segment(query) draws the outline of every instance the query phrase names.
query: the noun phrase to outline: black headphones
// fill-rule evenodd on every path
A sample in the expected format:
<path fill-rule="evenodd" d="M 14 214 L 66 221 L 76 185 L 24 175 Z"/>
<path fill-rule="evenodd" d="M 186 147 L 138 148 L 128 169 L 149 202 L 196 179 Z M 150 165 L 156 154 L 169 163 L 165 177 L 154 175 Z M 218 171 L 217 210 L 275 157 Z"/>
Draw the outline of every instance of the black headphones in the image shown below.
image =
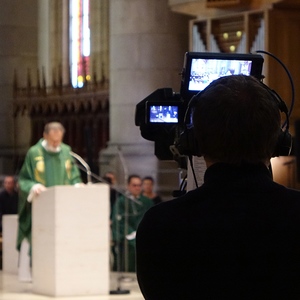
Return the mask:
<path fill-rule="evenodd" d="M 291 155 L 290 154 L 292 146 L 292 137 L 289 131 L 289 112 L 286 104 L 276 91 L 269 88 L 268 86 L 261 82 L 261 83 L 265 89 L 269 92 L 272 97 L 273 100 L 275 101 L 280 112 L 284 113 L 286 117 L 286 120 L 280 130 L 277 143 L 274 150 L 272 157 L 285 156 Z"/>
<path fill-rule="evenodd" d="M 194 156 L 202 156 L 201 150 L 201 146 L 195 137 L 194 128 L 192 121 L 192 117 L 193 111 L 197 102 L 201 96 L 204 91 L 199 92 L 199 93 L 192 97 L 188 104 L 186 112 L 184 118 L 184 124 L 185 128 L 179 137 L 177 144 L 175 145 L 181 155 Z M 289 112 L 286 103 L 282 99 L 276 92 L 260 81 L 262 85 L 269 93 L 272 97 L 276 104 L 280 112 L 285 114 L 286 120 L 282 127 L 281 127 L 276 147 L 275 148 L 272 157 L 283 156 L 287 156 L 290 154 L 292 146 L 292 137 L 289 131 Z"/>
<path fill-rule="evenodd" d="M 192 97 L 189 102 L 184 116 L 184 128 L 182 132 L 179 137 L 178 141 L 175 144 L 176 147 L 181 155 L 194 156 L 198 156 L 198 157 L 202 156 L 201 149 L 201 148 L 196 138 L 195 139 L 194 127 L 192 118 L 194 109 L 197 102 L 201 96 L 201 94 L 204 92 L 202 91 Z"/>

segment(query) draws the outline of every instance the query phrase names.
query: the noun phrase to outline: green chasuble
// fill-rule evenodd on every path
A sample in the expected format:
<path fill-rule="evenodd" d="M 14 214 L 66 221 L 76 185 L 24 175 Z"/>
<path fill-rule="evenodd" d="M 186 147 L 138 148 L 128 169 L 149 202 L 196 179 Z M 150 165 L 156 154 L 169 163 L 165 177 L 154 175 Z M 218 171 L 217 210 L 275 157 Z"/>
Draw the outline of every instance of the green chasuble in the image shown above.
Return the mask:
<path fill-rule="evenodd" d="M 154 205 L 154 202 L 150 199 L 142 195 L 135 199 L 138 203 L 137 203 L 122 195 L 119 197 L 114 205 L 112 213 L 112 230 L 113 240 L 117 246 L 119 245 L 123 250 L 119 249 L 118 251 L 123 251 L 125 246 L 127 252 L 127 269 L 124 269 L 124 260 L 122 263 L 122 271 L 135 272 L 135 238 L 126 239 L 126 235 L 129 235 L 137 230 L 138 226 L 146 211 Z M 122 257 L 122 260 L 126 259 L 126 258 Z"/>
<path fill-rule="evenodd" d="M 23 165 L 19 174 L 19 202 L 18 206 L 19 224 L 18 232 L 17 249 L 20 250 L 21 242 L 26 237 L 31 245 L 31 203 L 27 202 L 27 198 L 31 189 L 34 185 L 39 183 L 47 187 L 58 185 L 73 185 L 81 182 L 80 172 L 75 164 L 71 155 L 70 154 L 71 149 L 68 145 L 61 143 L 59 152 L 48 152 L 42 145 L 42 138 L 37 144 L 31 147 L 28 151 Z"/>

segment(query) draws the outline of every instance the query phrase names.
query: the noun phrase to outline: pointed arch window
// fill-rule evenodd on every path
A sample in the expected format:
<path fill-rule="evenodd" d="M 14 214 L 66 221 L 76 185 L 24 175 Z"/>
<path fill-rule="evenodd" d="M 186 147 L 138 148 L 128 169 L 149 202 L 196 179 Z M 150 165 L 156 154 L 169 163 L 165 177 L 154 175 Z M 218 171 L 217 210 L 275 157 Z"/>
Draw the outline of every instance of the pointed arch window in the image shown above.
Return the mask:
<path fill-rule="evenodd" d="M 80 88 L 84 86 L 84 83 L 90 79 L 89 68 L 90 70 L 90 29 L 89 25 L 90 21 L 89 19 L 90 5 L 89 0 L 70 0 L 70 36 L 70 55 L 71 77 L 72 86 Z"/>

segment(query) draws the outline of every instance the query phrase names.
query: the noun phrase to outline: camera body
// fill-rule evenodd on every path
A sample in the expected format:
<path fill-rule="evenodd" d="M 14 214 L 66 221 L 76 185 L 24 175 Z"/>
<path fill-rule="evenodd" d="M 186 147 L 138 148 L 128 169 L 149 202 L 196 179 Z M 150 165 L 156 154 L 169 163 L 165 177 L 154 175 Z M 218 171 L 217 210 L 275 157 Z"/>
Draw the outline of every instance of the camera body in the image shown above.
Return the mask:
<path fill-rule="evenodd" d="M 173 160 L 180 161 L 184 156 L 192 154 L 187 147 L 181 147 L 182 136 L 187 128 L 192 125 L 192 110 L 191 108 L 192 98 L 203 90 L 213 81 L 223 76 L 242 74 L 257 77 L 260 81 L 263 77 L 262 70 L 264 60 L 262 56 L 257 54 L 237 54 L 219 53 L 197 52 L 185 52 L 183 69 L 181 75 L 181 84 L 180 93 L 173 92 L 172 88 L 163 88 L 156 90 L 136 105 L 135 121 L 135 125 L 140 127 L 142 137 L 148 140 L 155 142 L 155 155 L 162 160 Z"/>

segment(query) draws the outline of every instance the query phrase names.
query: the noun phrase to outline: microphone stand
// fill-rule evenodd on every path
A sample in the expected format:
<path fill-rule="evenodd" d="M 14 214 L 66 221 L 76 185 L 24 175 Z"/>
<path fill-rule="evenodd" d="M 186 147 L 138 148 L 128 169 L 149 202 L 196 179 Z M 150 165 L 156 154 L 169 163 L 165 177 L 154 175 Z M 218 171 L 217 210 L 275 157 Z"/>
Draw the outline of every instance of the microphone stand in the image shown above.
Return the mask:
<path fill-rule="evenodd" d="M 124 277 L 121 273 L 121 244 L 119 240 L 120 231 L 119 227 L 119 223 L 118 221 L 116 226 L 117 244 L 118 242 L 117 248 L 118 248 L 116 257 L 117 259 L 117 264 L 116 262 L 117 269 L 117 273 L 119 273 L 117 280 L 117 286 L 116 290 L 110 290 L 110 294 L 113 295 L 129 294 L 130 290 L 125 289 L 121 289 L 121 282 Z M 125 227 L 129 226 L 128 225 L 128 215 L 129 217 L 128 208 L 128 201 L 131 201 L 139 205 L 142 205 L 142 203 L 131 196 L 123 192 L 123 190 L 114 187 L 113 189 L 120 195 L 124 197 L 126 203 L 125 206 Z M 109 184 L 111 184 L 105 180 L 105 179 L 91 172 L 90 171 L 90 176 L 97 180 L 97 181 Z M 82 166 L 77 164 L 78 168 L 82 170 L 87 172 L 87 167 L 83 168 Z M 116 203 L 116 214 L 119 215 L 119 206 L 117 202 Z M 124 247 L 127 242 L 126 237 L 125 235 L 125 240 L 124 245 Z M 126 262 L 126 256 L 124 255 L 125 262 Z M 126 270 L 127 268 L 127 263 L 124 264 L 126 264 Z M 84 165 L 81 161 L 82 165 Z M 124 250 L 127 252 L 125 249 Z"/>
<path fill-rule="evenodd" d="M 78 160 L 84 167 L 87 174 L 87 183 L 88 185 L 92 184 L 91 177 L 91 170 L 89 166 L 82 157 L 72 151 L 69 152 L 71 156 Z"/>
<path fill-rule="evenodd" d="M 131 292 L 128 290 L 121 290 L 120 285 L 122 280 L 127 278 L 122 275 L 121 266 L 121 260 L 125 259 L 124 260 L 124 265 L 122 264 L 126 273 L 128 270 L 128 254 L 129 254 L 127 234 L 128 234 L 128 218 L 131 216 L 135 216 L 138 214 L 133 204 L 143 205 L 141 202 L 133 198 L 133 196 L 126 193 L 121 193 L 124 198 L 124 206 L 125 210 L 122 216 L 119 213 L 119 202 L 116 203 L 116 213 L 117 217 L 116 224 L 116 239 L 118 244 L 117 246 L 118 250 L 117 255 L 117 272 L 119 273 L 118 280 L 118 286 L 116 290 L 110 291 L 110 294 L 126 294 Z M 123 249 L 121 244 L 120 237 L 119 221 L 118 217 L 124 217 L 124 234 Z M 129 203 L 131 203 L 132 205 L 133 212 L 129 214 Z M 121 250 L 123 250 L 123 257 L 121 257 Z"/>
<path fill-rule="evenodd" d="M 110 294 L 112 295 L 129 294 L 130 292 L 130 290 L 125 289 L 121 289 L 121 282 L 123 277 L 121 273 L 121 248 L 120 235 L 119 226 L 119 222 L 117 219 L 116 228 L 116 235 L 117 249 L 117 253 L 116 257 L 117 261 L 116 265 L 117 267 L 117 273 L 119 274 L 117 278 L 117 288 L 114 290 L 110 290 Z M 116 204 L 116 211 L 117 217 L 119 214 L 119 205 L 117 201 L 116 200 L 115 206 Z"/>
<path fill-rule="evenodd" d="M 141 205 L 143 204 L 139 201 L 135 199 L 131 196 L 126 194 L 123 190 L 119 189 L 120 188 L 113 187 L 114 190 L 119 194 L 129 199 L 133 202 L 139 205 Z M 102 183 L 105 183 L 110 185 L 110 182 L 107 181 L 103 178 L 99 176 L 92 172 L 90 172 L 90 176 L 95 179 Z M 87 172 L 86 169 L 81 166 L 77 164 L 76 164 L 79 169 L 83 171 Z"/>

